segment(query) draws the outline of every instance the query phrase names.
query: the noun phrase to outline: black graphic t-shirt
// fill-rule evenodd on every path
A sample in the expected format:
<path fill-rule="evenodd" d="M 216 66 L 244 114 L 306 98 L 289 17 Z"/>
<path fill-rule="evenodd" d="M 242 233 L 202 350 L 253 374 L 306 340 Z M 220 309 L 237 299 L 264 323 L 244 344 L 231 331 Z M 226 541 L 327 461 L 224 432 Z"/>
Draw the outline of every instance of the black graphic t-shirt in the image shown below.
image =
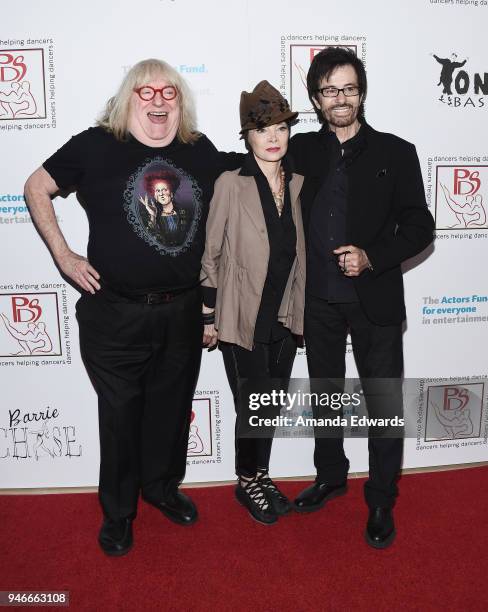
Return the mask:
<path fill-rule="evenodd" d="M 183 144 L 176 139 L 168 146 L 159 149 L 147 146 L 132 138 L 122 143 L 101 128 L 94 127 L 74 136 L 42 165 L 62 190 L 74 189 L 87 213 L 89 224 L 88 259 L 109 287 L 123 292 L 134 293 L 190 287 L 198 282 L 201 258 L 204 250 L 206 218 L 215 180 L 222 171 L 239 167 L 239 154 L 220 154 L 204 134 L 193 144 Z"/>

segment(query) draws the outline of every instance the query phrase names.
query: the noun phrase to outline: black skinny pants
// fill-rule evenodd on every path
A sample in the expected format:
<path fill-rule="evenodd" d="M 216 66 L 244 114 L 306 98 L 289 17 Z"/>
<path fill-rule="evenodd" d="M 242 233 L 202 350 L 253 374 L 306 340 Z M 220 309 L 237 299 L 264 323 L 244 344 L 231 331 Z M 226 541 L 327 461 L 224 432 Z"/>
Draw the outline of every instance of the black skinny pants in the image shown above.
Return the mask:
<path fill-rule="evenodd" d="M 233 395 L 237 417 L 236 421 L 235 448 L 236 456 L 235 461 L 237 476 L 253 477 L 260 470 L 268 471 L 273 437 L 261 438 L 238 437 L 238 424 L 240 416 L 241 404 L 239 394 L 239 386 L 243 379 L 264 378 L 281 379 L 281 388 L 287 389 L 297 348 L 295 337 L 289 332 L 286 337 L 278 341 L 269 343 L 255 343 L 254 348 L 250 351 L 234 344 L 220 342 L 219 347 L 222 351 L 226 373 Z"/>
<path fill-rule="evenodd" d="M 350 329 L 353 352 L 363 386 L 369 417 L 384 417 L 384 407 L 378 404 L 374 397 L 368 395 L 367 389 L 374 386 L 374 379 L 381 379 L 377 386 L 384 385 L 383 381 L 391 381 L 389 388 L 393 387 L 392 405 L 386 407 L 390 415 L 402 416 L 401 396 L 396 392 L 403 373 L 402 325 L 378 326 L 368 320 L 359 303 L 330 304 L 325 300 L 307 294 L 305 309 L 305 337 L 309 375 L 313 379 L 345 379 L 345 355 L 347 334 Z M 368 441 L 369 455 L 369 477 L 364 488 L 366 502 L 371 507 L 391 507 L 397 495 L 397 479 L 401 466 L 403 438 L 383 438 L 370 436 Z M 342 483 L 347 477 L 349 462 L 344 453 L 342 431 L 335 437 L 315 438 L 314 462 L 317 472 L 317 480 L 333 485 Z"/>

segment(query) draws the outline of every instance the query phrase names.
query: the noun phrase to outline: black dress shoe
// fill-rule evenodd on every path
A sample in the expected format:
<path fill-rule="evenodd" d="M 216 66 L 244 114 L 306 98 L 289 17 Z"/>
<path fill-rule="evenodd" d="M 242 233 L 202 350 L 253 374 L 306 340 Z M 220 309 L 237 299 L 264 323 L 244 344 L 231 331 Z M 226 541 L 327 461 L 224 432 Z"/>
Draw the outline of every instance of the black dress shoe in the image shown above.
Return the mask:
<path fill-rule="evenodd" d="M 396 534 L 393 518 L 392 511 L 390 508 L 375 507 L 370 509 L 365 535 L 366 540 L 369 545 L 375 548 L 380 549 L 386 548 L 392 544 Z"/>
<path fill-rule="evenodd" d="M 306 489 L 299 494 L 294 503 L 296 511 L 301 512 L 310 512 L 318 510 L 324 506 L 326 502 L 336 497 L 343 495 L 347 492 L 347 480 L 343 483 L 338 485 L 328 485 L 324 483 L 316 482 L 311 486 Z"/>
<path fill-rule="evenodd" d="M 178 489 L 176 489 L 173 493 L 165 497 L 163 500 L 157 501 L 145 498 L 146 501 L 161 511 L 167 518 L 176 523 L 182 525 L 191 525 L 198 519 L 198 512 L 196 507 L 192 500 Z"/>
<path fill-rule="evenodd" d="M 261 486 L 257 477 L 255 477 L 243 486 L 239 483 L 236 487 L 235 491 L 235 495 L 237 499 L 248 511 L 251 516 L 257 521 L 263 524 L 269 525 L 277 522 L 278 517 L 269 502 L 264 489 Z"/>
<path fill-rule="evenodd" d="M 122 556 L 129 552 L 133 544 L 132 519 L 129 518 L 116 520 L 105 518 L 99 533 L 98 541 L 103 551 L 110 556 Z"/>

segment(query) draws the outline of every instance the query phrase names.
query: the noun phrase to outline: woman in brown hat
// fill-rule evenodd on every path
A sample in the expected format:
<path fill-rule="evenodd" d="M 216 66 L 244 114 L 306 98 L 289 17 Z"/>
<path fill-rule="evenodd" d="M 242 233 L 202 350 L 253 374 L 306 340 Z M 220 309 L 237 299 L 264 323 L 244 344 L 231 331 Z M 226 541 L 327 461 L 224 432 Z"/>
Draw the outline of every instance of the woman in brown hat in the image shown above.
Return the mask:
<path fill-rule="evenodd" d="M 281 94 L 266 81 L 261 81 L 251 93 L 242 91 L 240 105 L 241 133 L 248 151 L 241 169 L 225 173 L 217 180 L 208 218 L 206 246 L 202 264 L 202 281 L 204 296 L 205 343 L 210 347 L 218 343 L 223 355 L 226 372 L 233 393 L 238 419 L 243 414 L 239 391 L 242 380 L 259 378 L 260 391 L 267 379 L 279 379 L 286 388 L 290 377 L 297 347 L 296 335 L 302 336 L 305 276 L 305 248 L 299 197 L 303 177 L 293 173 L 290 161 L 286 156 L 291 125 L 297 117 Z M 270 478 L 268 472 L 272 442 L 273 428 L 256 432 L 260 437 L 239 437 L 236 427 L 236 471 L 238 478 L 236 497 L 260 523 L 270 524 L 291 510 L 292 505 Z"/>

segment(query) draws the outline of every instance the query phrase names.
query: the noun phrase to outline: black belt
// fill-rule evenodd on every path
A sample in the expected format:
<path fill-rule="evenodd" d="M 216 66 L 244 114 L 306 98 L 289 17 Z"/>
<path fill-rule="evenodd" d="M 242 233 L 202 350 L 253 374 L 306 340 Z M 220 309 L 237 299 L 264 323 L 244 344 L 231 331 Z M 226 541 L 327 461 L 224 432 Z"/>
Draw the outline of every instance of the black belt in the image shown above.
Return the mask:
<path fill-rule="evenodd" d="M 121 297 L 131 302 L 138 303 L 142 303 L 152 305 L 172 302 L 175 298 L 192 290 L 199 286 L 199 283 L 192 286 L 169 291 L 153 292 L 141 294 L 130 294 L 117 290 L 115 290 L 102 284 L 102 291 L 104 291 L 110 295 L 111 294 L 117 297 Z"/>

